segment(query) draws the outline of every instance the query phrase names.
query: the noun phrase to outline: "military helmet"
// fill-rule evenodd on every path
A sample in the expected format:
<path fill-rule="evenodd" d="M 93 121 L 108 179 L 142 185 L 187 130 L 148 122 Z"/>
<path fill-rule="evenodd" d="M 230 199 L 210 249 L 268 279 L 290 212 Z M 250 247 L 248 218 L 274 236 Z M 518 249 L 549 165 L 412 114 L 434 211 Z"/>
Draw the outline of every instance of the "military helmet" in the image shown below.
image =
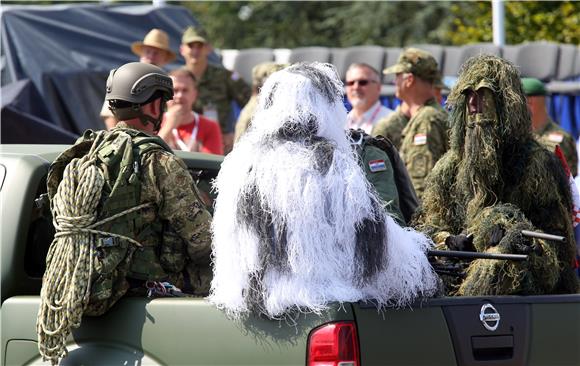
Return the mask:
<path fill-rule="evenodd" d="M 148 101 L 156 91 L 161 91 L 165 100 L 171 99 L 173 95 L 173 88 L 172 81 L 165 71 L 155 65 L 138 62 L 131 62 L 111 71 L 107 80 L 106 89 L 106 101 L 116 100 L 128 102 L 134 104 L 142 104 Z"/>

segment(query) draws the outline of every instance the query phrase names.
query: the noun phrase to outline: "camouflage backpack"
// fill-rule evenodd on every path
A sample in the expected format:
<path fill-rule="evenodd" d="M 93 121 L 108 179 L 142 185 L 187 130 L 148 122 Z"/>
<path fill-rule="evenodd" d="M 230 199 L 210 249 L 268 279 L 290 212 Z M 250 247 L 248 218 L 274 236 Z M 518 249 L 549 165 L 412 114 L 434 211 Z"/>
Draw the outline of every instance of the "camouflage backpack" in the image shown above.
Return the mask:
<path fill-rule="evenodd" d="M 126 277 L 144 280 L 167 277 L 162 265 L 163 259 L 159 257 L 159 248 L 149 247 L 139 247 L 119 237 L 128 237 L 141 244 L 142 239 L 162 230 L 161 223 L 146 226 L 141 218 L 142 209 L 122 214 L 140 204 L 141 181 L 141 161 L 145 155 L 155 150 L 172 151 L 161 138 L 150 136 L 142 132 L 128 128 L 117 128 L 111 131 L 88 131 L 70 148 L 62 153 L 50 167 L 47 183 L 52 210 L 53 198 L 63 183 L 63 175 L 67 166 L 73 159 L 82 157 L 90 152 L 96 154 L 95 164 L 102 172 L 105 179 L 96 213 L 98 221 L 120 214 L 121 215 L 95 229 L 105 234 L 96 235 L 95 250 L 96 257 L 93 262 L 90 289 L 90 297 L 84 314 L 99 315 L 105 312 L 121 297 L 125 294 L 129 287 Z"/>
<path fill-rule="evenodd" d="M 378 136 L 374 137 L 369 135 L 362 130 L 351 130 L 351 135 L 354 140 L 358 140 L 362 134 L 361 148 L 367 144 L 378 148 L 386 153 L 388 157 L 394 172 L 394 177 L 399 197 L 399 205 L 404 218 L 405 222 L 409 223 L 418 206 L 418 200 L 412 182 L 409 177 L 407 170 L 396 148 L 390 140 L 382 136 Z"/>

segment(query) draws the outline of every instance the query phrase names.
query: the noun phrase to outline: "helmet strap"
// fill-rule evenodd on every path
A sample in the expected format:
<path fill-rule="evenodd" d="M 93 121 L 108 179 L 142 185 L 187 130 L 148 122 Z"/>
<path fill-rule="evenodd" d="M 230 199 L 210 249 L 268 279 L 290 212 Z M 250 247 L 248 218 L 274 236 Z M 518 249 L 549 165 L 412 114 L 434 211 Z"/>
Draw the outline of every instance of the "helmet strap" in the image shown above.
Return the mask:
<path fill-rule="evenodd" d="M 119 120 L 128 120 L 138 118 L 145 127 L 149 122 L 153 125 L 155 133 L 159 131 L 165 110 L 166 100 L 160 97 L 161 101 L 159 114 L 156 118 L 149 115 L 143 113 L 142 106 L 138 104 L 134 104 L 131 106 L 123 108 L 110 108 L 114 116 Z"/>

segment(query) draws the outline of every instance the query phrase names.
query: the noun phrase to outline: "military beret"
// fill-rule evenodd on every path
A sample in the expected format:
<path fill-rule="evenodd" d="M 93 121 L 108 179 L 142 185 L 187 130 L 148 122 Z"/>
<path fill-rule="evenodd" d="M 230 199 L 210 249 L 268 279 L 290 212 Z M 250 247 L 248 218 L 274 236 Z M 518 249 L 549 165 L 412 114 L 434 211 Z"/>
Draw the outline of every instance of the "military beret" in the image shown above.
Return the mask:
<path fill-rule="evenodd" d="M 539 79 L 533 78 L 522 78 L 521 83 L 522 81 L 522 88 L 526 96 L 543 96 L 547 94 L 546 89 L 543 83 Z"/>

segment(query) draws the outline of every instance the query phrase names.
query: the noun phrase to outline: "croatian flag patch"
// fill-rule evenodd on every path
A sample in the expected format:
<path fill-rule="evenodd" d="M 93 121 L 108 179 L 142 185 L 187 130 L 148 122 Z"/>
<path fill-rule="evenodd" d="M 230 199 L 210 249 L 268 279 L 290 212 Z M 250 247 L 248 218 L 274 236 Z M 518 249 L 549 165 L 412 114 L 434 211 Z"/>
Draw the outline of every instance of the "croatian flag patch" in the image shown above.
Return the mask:
<path fill-rule="evenodd" d="M 374 173 L 374 172 L 385 171 L 386 169 L 386 165 L 384 160 L 373 160 L 368 162 L 370 171 Z"/>
<path fill-rule="evenodd" d="M 425 134 L 416 134 L 415 136 L 414 134 L 413 144 L 416 145 L 423 145 L 427 143 L 427 135 Z"/>

